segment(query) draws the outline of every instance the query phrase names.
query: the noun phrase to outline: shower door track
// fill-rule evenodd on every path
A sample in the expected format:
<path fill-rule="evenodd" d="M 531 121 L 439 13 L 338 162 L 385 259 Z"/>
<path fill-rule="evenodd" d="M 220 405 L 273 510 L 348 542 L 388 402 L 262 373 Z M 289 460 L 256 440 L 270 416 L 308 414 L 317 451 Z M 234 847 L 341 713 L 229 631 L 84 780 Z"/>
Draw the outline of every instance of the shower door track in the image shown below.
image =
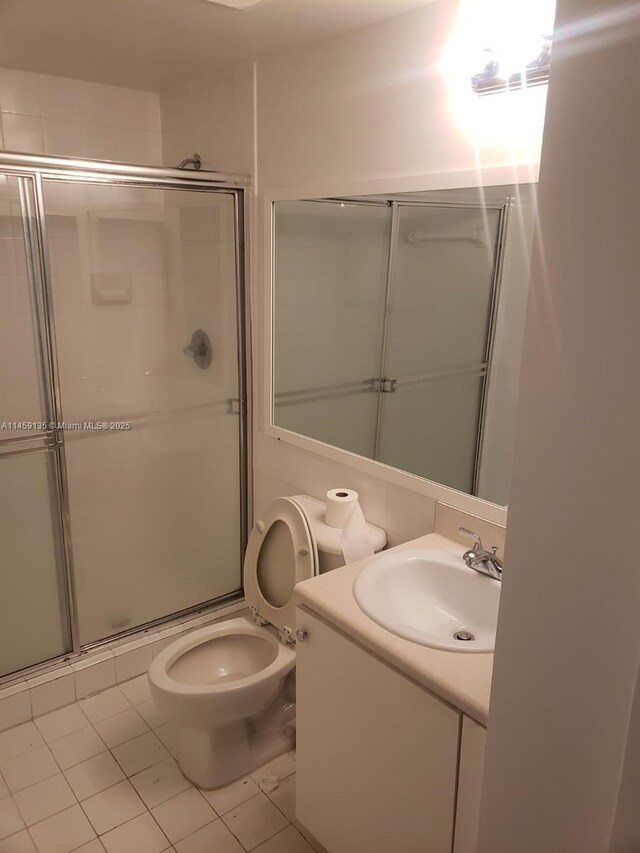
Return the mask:
<path fill-rule="evenodd" d="M 33 155 L 2 151 L 0 155 L 0 174 L 26 179 L 33 185 L 34 201 L 32 205 L 21 181 L 25 238 L 29 246 L 28 279 L 34 298 L 33 315 L 47 429 L 20 438 L 3 440 L 0 455 L 7 456 L 44 452 L 53 454 L 53 478 L 59 516 L 54 521 L 62 574 L 60 580 L 65 592 L 69 623 L 70 651 L 0 677 L 0 687 L 78 659 L 83 653 L 195 613 L 232 602 L 242 597 L 242 587 L 220 596 L 86 644 L 80 643 L 79 618 L 74 580 L 69 493 L 66 473 L 64 431 L 58 427 L 63 422 L 53 316 L 52 283 L 49 264 L 43 191 L 43 180 L 50 179 L 60 182 L 136 186 L 152 189 L 174 189 L 201 192 L 226 192 L 234 197 L 237 321 L 238 401 L 225 401 L 239 416 L 240 553 L 244 554 L 248 533 L 249 511 L 248 490 L 250 471 L 248 372 L 249 313 L 247 309 L 245 252 L 247 243 L 247 214 L 249 178 L 243 175 L 147 166 L 72 158 Z"/>

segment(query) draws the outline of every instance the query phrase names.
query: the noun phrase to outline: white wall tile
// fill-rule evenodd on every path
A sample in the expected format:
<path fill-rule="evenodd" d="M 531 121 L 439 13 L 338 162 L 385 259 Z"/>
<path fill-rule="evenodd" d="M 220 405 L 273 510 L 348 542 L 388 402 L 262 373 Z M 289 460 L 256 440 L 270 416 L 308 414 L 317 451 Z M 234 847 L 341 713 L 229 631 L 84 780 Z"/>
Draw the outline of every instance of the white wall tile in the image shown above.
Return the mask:
<path fill-rule="evenodd" d="M 40 75 L 6 68 L 0 68 L 0 109 L 4 111 L 36 116 L 40 115 L 40 92 L 39 85 Z"/>
<path fill-rule="evenodd" d="M 458 532 L 458 528 L 462 526 L 476 533 L 481 537 L 484 547 L 488 549 L 497 545 L 497 553 L 502 559 L 504 556 L 505 528 L 501 526 L 442 503 L 438 502 L 435 511 L 435 532 L 469 547 L 473 544 L 471 540 Z"/>
<path fill-rule="evenodd" d="M 31 691 L 31 699 L 33 717 L 39 717 L 47 713 L 71 704 L 76 701 L 75 684 L 75 675 L 70 666 L 66 666 L 45 675 L 28 680 L 27 683 Z"/>
<path fill-rule="evenodd" d="M 44 153 L 44 142 L 42 122 L 40 117 L 34 116 L 6 113 L 2 113 L 2 119 L 4 143 L 7 150 L 23 153 Z"/>
<path fill-rule="evenodd" d="M 150 165 L 160 165 L 162 161 L 161 139 L 158 133 L 144 130 L 124 128 L 119 131 L 120 138 L 119 155 L 120 160 L 137 164 Z"/>
<path fill-rule="evenodd" d="M 64 156 L 81 157 L 85 156 L 83 132 L 83 125 L 79 122 L 75 122 L 61 119 L 45 118 L 43 122 L 44 132 L 44 144 L 46 154 L 57 156 Z"/>
<path fill-rule="evenodd" d="M 40 114 L 44 117 L 65 120 L 71 122 L 79 122 L 81 118 L 80 102 L 86 86 L 92 84 L 87 84 L 82 81 L 73 79 L 47 75 L 37 75 L 40 98 Z"/>
<path fill-rule="evenodd" d="M 152 661 L 153 657 L 153 651 L 152 644 L 145 640 L 114 649 L 116 668 L 117 683 L 125 682 L 147 672 Z"/>
<path fill-rule="evenodd" d="M 32 716 L 31 707 L 30 691 L 26 682 L 20 682 L 10 688 L 3 690 L 0 696 L 0 732 L 30 720 Z"/>
<path fill-rule="evenodd" d="M 386 528 L 404 540 L 411 540 L 427 534 L 433 531 L 433 521 L 435 509 L 435 501 L 411 491 L 392 486 L 388 488 Z"/>
<path fill-rule="evenodd" d="M 160 165 L 162 161 L 162 145 L 159 96 L 154 93 L 104 85 L 91 82 L 0 68 L 0 109 L 2 113 L 3 148 L 29 153 L 82 157 Z"/>
<path fill-rule="evenodd" d="M 77 699 L 81 699 L 106 689 L 116 684 L 116 662 L 112 651 L 90 657 L 86 660 L 72 665 L 75 674 Z"/>
<path fill-rule="evenodd" d="M 92 159 L 105 160 L 118 160 L 120 157 L 120 129 L 101 124 L 83 123 L 83 145 L 85 156 Z"/>

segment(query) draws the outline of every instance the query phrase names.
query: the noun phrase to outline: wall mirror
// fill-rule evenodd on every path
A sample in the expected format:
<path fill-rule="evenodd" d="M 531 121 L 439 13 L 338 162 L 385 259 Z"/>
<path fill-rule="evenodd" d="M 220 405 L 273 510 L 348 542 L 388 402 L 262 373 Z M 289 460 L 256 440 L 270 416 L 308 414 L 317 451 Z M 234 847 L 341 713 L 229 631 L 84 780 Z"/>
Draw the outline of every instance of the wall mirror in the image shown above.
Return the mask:
<path fill-rule="evenodd" d="M 273 425 L 380 462 L 503 506 L 508 503 L 521 355 L 536 212 L 534 183 L 520 185 L 379 196 L 276 201 L 273 214 Z"/>

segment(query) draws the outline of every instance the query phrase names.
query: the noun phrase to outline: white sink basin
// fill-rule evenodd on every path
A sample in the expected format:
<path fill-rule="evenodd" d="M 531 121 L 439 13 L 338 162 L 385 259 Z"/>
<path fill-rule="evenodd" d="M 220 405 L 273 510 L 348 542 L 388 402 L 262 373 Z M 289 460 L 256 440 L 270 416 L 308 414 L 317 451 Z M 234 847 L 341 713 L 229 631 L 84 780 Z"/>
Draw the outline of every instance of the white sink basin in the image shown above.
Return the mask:
<path fill-rule="evenodd" d="M 458 652 L 491 652 L 494 648 L 500 590 L 500 583 L 467 567 L 462 558 L 448 551 L 424 549 L 377 555 L 362 570 L 354 583 L 354 597 L 359 607 L 375 622 L 394 634 L 422 645 Z M 454 636 L 460 632 L 472 635 L 473 639 L 458 639 Z"/>

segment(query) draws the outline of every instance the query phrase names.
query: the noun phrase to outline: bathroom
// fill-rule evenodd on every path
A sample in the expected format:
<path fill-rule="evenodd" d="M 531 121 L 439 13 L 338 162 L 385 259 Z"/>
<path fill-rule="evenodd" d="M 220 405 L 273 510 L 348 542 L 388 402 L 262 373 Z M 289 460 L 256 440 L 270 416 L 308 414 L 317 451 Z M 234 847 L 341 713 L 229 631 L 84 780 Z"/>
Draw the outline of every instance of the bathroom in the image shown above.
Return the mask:
<path fill-rule="evenodd" d="M 632 2 L 461 0 L 7 0 L 0 5 L 0 342 L 0 853 L 360 853 L 629 853 L 640 849 L 640 618 L 640 590 L 635 555 L 638 468 L 636 192 L 640 13 Z M 500 61 L 515 70 L 504 83 Z"/>

